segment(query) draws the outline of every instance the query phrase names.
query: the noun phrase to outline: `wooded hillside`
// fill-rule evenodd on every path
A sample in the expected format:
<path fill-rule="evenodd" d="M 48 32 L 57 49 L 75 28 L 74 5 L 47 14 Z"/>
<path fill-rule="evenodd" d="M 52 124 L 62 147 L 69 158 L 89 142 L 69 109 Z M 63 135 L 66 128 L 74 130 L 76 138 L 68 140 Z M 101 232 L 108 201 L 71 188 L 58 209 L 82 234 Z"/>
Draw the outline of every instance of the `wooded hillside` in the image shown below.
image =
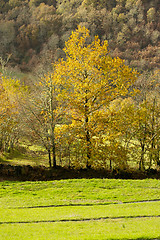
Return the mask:
<path fill-rule="evenodd" d="M 110 53 L 113 57 L 118 56 L 126 60 L 126 63 L 140 71 L 148 70 L 152 70 L 160 67 L 160 5 L 159 0 L 71 0 L 69 1 L 61 0 L 2 0 L 0 6 L 0 57 L 6 60 L 7 54 L 12 54 L 9 63 L 12 67 L 17 66 L 23 71 L 30 71 L 42 67 L 48 67 L 53 61 L 65 55 L 62 50 L 72 31 L 76 29 L 79 24 L 84 26 L 90 30 L 92 36 L 98 35 L 101 41 L 108 40 Z"/>

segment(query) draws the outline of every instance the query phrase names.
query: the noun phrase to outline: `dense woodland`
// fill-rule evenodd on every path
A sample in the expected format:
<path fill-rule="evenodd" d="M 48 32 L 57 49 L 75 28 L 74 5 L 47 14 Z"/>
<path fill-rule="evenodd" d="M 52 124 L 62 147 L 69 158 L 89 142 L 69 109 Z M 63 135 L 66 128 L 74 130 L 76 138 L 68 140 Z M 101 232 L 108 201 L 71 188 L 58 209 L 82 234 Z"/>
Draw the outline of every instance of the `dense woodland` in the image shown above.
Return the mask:
<path fill-rule="evenodd" d="M 71 0 L 67 1 L 63 0 L 20 0 L 2 0 L 0 7 L 0 44 L 1 56 L 5 58 L 7 54 L 12 54 L 10 64 L 19 68 L 24 71 L 29 71 L 44 65 L 48 66 L 52 62 L 63 56 L 62 50 L 72 31 L 76 29 L 79 24 L 84 26 L 90 30 L 93 38 L 97 34 L 102 41 L 107 39 L 109 43 L 109 49 L 112 56 L 118 56 L 126 60 L 127 64 L 141 71 L 146 70 L 151 70 L 160 67 L 160 59 L 159 55 L 160 47 L 160 5 L 159 0 L 91 0 Z"/>
<path fill-rule="evenodd" d="M 158 0 L 151 1 L 145 0 L 114 0 L 110 1 L 78 0 L 48 0 L 44 1 L 38 0 L 10 0 L 2 2 L 0 8 L 0 61 L 1 65 L 0 90 L 0 146 L 1 152 L 12 151 L 19 146 L 22 141 L 27 141 L 43 146 L 48 154 L 49 166 L 65 165 L 78 168 L 120 168 L 125 169 L 136 165 L 141 170 L 160 167 L 160 81 L 160 4 Z M 9 76 L 7 71 L 14 71 L 26 73 L 25 77 L 19 78 Z M 28 76 L 32 73 L 32 78 Z"/>

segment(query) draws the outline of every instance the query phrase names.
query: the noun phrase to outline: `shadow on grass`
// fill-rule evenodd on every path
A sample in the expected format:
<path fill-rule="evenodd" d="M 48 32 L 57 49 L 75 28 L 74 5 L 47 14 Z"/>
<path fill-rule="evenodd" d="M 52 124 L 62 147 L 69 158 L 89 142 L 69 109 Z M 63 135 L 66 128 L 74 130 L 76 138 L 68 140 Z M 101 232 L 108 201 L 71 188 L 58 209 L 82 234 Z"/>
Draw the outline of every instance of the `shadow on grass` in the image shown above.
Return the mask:
<path fill-rule="evenodd" d="M 43 154 L 42 153 L 42 152 L 27 151 L 25 148 L 21 147 L 15 149 L 10 152 L 3 152 L 0 156 L 0 164 L 4 164 L 7 165 L 7 164 L 15 166 L 15 165 L 20 166 L 18 165 L 24 166 L 22 165 L 39 166 L 43 166 L 41 165 L 48 167 L 48 156 Z"/>
<path fill-rule="evenodd" d="M 136 238 L 132 239 L 127 239 L 129 238 L 125 239 L 127 238 L 124 239 L 120 239 L 123 240 L 160 240 L 160 236 L 156 238 L 138 238 L 134 239 Z M 111 238 L 110 240 L 112 240 Z M 114 238 L 114 240 L 115 240 L 115 239 Z"/>
<path fill-rule="evenodd" d="M 160 240 L 160 236 L 156 237 L 158 238 L 145 238 L 147 237 L 143 238 L 125 238 L 119 240 Z M 115 238 L 111 238 L 108 240 L 115 240 Z M 117 238 L 117 240 L 118 240 L 118 239 Z"/>

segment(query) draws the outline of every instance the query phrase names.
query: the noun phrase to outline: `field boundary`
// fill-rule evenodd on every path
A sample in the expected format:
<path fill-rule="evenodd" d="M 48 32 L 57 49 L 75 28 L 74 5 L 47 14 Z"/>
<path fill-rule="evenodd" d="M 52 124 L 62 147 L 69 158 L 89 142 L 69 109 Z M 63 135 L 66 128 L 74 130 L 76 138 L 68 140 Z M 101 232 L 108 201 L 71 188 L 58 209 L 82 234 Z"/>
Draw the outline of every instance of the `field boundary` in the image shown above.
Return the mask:
<path fill-rule="evenodd" d="M 160 171 L 159 171 L 155 169 L 148 169 L 145 171 L 141 171 L 137 169 L 125 169 L 127 170 L 117 169 L 110 170 L 104 169 L 81 169 L 67 168 L 58 166 L 55 168 L 48 168 L 44 166 L 35 166 L 35 167 L 28 165 L 20 165 L 0 164 L 0 181 L 8 180 L 13 181 L 44 181 L 51 180 L 72 179 L 79 179 L 84 178 L 89 179 L 94 178 L 123 179 L 145 179 L 147 178 L 160 179 Z"/>

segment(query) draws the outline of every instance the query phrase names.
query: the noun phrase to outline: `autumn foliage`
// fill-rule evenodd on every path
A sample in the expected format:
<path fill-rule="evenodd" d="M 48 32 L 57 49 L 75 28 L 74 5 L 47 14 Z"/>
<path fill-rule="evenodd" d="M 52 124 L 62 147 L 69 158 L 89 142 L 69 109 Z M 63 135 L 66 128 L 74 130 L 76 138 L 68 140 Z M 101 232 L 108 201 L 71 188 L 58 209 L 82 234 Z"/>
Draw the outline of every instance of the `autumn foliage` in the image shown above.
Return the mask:
<path fill-rule="evenodd" d="M 81 149 L 83 152 L 83 158 L 86 159 L 86 166 L 92 166 L 95 147 L 99 144 L 100 138 L 103 143 L 102 136 L 103 134 L 107 135 L 107 130 L 105 130 L 103 126 L 107 124 L 107 115 L 106 110 L 111 102 L 115 99 L 121 96 L 125 96 L 129 93 L 129 89 L 135 80 L 137 73 L 124 64 L 124 61 L 118 58 L 111 58 L 108 53 L 108 44 L 106 40 L 101 44 L 100 39 L 96 36 L 92 43 L 89 35 L 89 31 L 84 27 L 79 26 L 77 30 L 73 32 L 70 38 L 66 43 L 64 50 L 66 54 L 66 59 L 57 63 L 55 67 L 55 75 L 52 77 L 58 79 L 59 83 L 63 88 L 59 95 L 60 101 L 67 102 L 66 112 L 71 122 L 70 125 L 72 130 L 71 135 L 75 135 L 77 141 L 80 141 Z"/>
<path fill-rule="evenodd" d="M 44 147 L 48 154 L 49 166 L 57 167 L 57 165 L 67 166 L 77 168 L 95 168 L 99 169 L 106 168 L 126 169 L 132 166 L 132 162 L 137 162 L 137 167 L 141 170 L 154 167 L 158 168 L 160 163 L 160 144 L 159 140 L 160 132 L 160 128 L 159 109 L 160 105 L 159 96 L 159 70 L 150 75 L 151 80 L 145 86 L 141 92 L 144 81 L 140 81 L 145 75 L 139 76 L 137 71 L 129 67 L 121 58 L 111 56 L 108 47 L 108 40 L 101 41 L 98 36 L 93 37 L 88 29 L 82 26 L 79 26 L 70 36 L 64 47 L 64 57 L 53 63 L 53 69 L 39 78 L 31 88 L 27 92 L 27 96 L 23 94 L 25 90 L 18 81 L 2 77 L 0 98 L 2 99 L 2 103 L 1 115 L 4 111 L 9 111 L 6 115 L 8 120 L 16 118 L 16 122 L 13 124 L 14 128 L 23 124 L 21 133 L 23 137 Z M 7 121 L 2 119 L 1 127 Z M 20 100 L 16 101 L 17 92 Z M 6 131 L 9 136 L 10 128 Z"/>
<path fill-rule="evenodd" d="M 62 0 L 1 0 L 0 9 L 0 46 L 2 58 L 8 53 L 12 53 L 11 66 L 18 66 L 21 70 L 30 71 L 39 68 L 42 64 L 46 69 L 50 62 L 55 60 L 64 55 L 62 50 L 72 31 L 75 31 L 78 25 L 83 25 L 91 31 L 92 38 L 97 34 L 101 40 L 108 40 L 112 56 L 118 56 L 126 60 L 130 66 L 143 70 L 159 68 L 160 65 L 158 52 L 160 47 L 159 43 L 160 33 L 160 21 L 159 0 L 114 0 L 74 0 L 70 1 Z"/>

